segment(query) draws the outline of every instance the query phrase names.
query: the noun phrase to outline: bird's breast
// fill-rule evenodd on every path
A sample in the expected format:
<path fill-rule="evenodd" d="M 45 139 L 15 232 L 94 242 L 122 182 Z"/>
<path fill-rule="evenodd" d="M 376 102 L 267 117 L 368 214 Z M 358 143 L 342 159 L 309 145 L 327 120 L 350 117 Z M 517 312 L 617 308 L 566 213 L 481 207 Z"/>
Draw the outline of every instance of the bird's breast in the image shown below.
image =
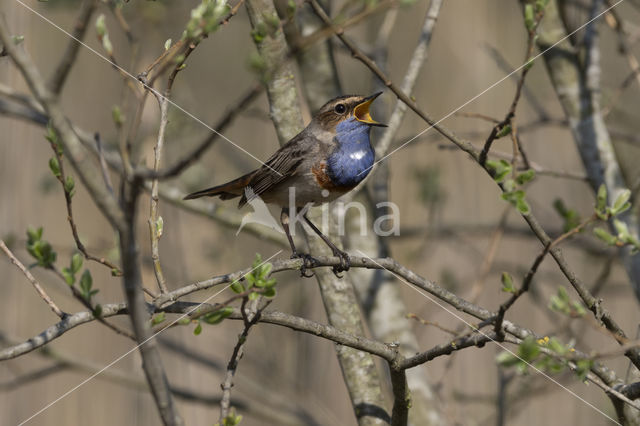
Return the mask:
<path fill-rule="evenodd" d="M 339 146 L 328 158 L 326 168 L 326 173 L 330 181 L 334 186 L 341 187 L 354 187 L 364 179 L 368 174 L 374 162 L 374 152 L 367 139 L 366 143 Z"/>

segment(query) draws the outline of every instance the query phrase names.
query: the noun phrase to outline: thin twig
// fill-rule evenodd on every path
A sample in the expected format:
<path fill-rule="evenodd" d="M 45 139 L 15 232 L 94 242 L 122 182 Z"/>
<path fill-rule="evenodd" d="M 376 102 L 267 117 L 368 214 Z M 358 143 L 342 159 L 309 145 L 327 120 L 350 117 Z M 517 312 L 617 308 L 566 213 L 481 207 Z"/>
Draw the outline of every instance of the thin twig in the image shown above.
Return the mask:
<path fill-rule="evenodd" d="M 52 93 L 56 94 L 60 93 L 75 62 L 81 45 L 77 40 L 82 40 L 86 32 L 89 22 L 98 2 L 97 0 L 85 0 L 82 4 L 80 12 L 75 24 L 72 38 L 68 41 L 66 49 L 61 58 L 50 80 L 48 85 Z"/>
<path fill-rule="evenodd" d="M 102 315 L 102 306 L 99 304 L 92 304 L 90 299 L 87 299 L 75 285 L 69 285 L 64 276 L 59 269 L 52 265 L 48 269 L 54 273 L 64 284 L 68 285 L 75 299 L 92 312 L 96 320 L 116 333 L 135 341 L 135 336 L 127 330 L 109 322 Z"/>
<path fill-rule="evenodd" d="M 151 184 L 150 213 L 148 221 L 151 244 L 151 256 L 157 283 L 161 293 L 168 292 L 160 261 L 159 248 L 159 240 L 163 231 L 163 222 L 159 212 L 158 179 L 153 179 Z M 165 132 L 168 121 L 168 113 L 170 85 L 168 84 L 165 96 L 157 98 L 160 109 L 160 124 L 158 133 L 157 142 L 154 148 L 154 172 L 159 169 L 165 136 Z"/>
<path fill-rule="evenodd" d="M 65 173 L 64 160 L 61 148 L 54 139 L 49 139 L 50 144 L 58 163 L 59 173 L 55 176 L 62 186 L 65 198 L 67 213 L 67 217 L 75 243 L 78 249 L 86 259 L 99 263 L 109 268 L 114 276 L 120 276 L 122 273 L 119 267 L 103 257 L 98 257 L 91 254 L 87 251 L 79 236 L 73 213 L 72 203 L 73 189 L 70 190 L 66 187 L 67 177 Z M 113 189 L 111 188 L 110 192 L 113 193 Z"/>
<path fill-rule="evenodd" d="M 264 86 L 260 84 L 256 84 L 247 91 L 225 114 L 213 127 L 218 132 L 211 132 L 189 153 L 172 165 L 163 170 L 153 170 L 145 168 L 137 168 L 135 171 L 136 176 L 145 179 L 165 179 L 177 176 L 186 168 L 199 159 L 202 155 L 219 137 L 222 132 L 233 122 L 235 118 L 247 108 L 262 92 Z"/>
<path fill-rule="evenodd" d="M 221 385 L 222 395 L 220 402 L 220 408 L 219 423 L 222 425 L 224 420 L 229 414 L 231 406 L 231 390 L 233 386 L 233 380 L 237 370 L 239 362 L 243 356 L 244 346 L 247 340 L 250 329 L 259 321 L 263 310 L 272 302 L 269 300 L 260 308 L 253 312 L 247 312 L 247 308 L 248 296 L 244 296 L 240 310 L 244 323 L 244 329 L 238 337 L 238 340 L 233 350 L 232 355 L 227 365 L 225 380 Z"/>
<path fill-rule="evenodd" d="M 507 310 L 515 303 L 517 299 L 529 290 L 533 278 L 536 273 L 538 268 L 550 250 L 557 246 L 566 239 L 582 231 L 587 226 L 597 220 L 597 216 L 593 215 L 593 216 L 582 222 L 577 226 L 559 236 L 552 241 L 546 244 L 541 252 L 536 258 L 525 276 L 521 287 L 514 292 L 508 300 L 501 304 L 496 318 L 494 330 L 499 336 L 502 332 L 502 321 Z"/>
<path fill-rule="evenodd" d="M 44 290 L 40 284 L 25 266 L 20 262 L 6 245 L 4 241 L 0 239 L 0 247 L 15 266 L 22 271 L 25 276 L 31 283 L 35 289 L 38 294 L 58 317 L 64 320 L 66 318 L 67 314 L 62 311 L 53 301 Z"/>
<path fill-rule="evenodd" d="M 203 33 L 198 38 L 191 40 L 184 38 L 178 41 L 172 46 L 166 50 L 158 57 L 141 73 L 137 76 L 139 80 L 147 82 L 149 86 L 152 86 L 156 79 L 163 74 L 174 64 L 172 73 L 171 80 L 175 79 L 176 74 L 183 68 L 182 66 L 193 51 L 200 43 L 209 36 L 209 33 Z M 218 22 L 218 26 L 224 26 L 235 16 L 245 0 L 239 0 L 237 4 L 233 6 L 228 14 Z M 159 68 L 150 78 L 149 75 L 159 64 L 163 64 Z M 176 63 L 174 63 L 174 59 L 181 55 L 181 60 Z"/>
<path fill-rule="evenodd" d="M 113 186 L 111 180 L 108 170 L 108 167 L 104 155 L 102 142 L 99 133 L 96 132 L 94 135 L 94 140 L 95 140 L 102 174 L 105 184 L 110 193 L 114 194 Z"/>

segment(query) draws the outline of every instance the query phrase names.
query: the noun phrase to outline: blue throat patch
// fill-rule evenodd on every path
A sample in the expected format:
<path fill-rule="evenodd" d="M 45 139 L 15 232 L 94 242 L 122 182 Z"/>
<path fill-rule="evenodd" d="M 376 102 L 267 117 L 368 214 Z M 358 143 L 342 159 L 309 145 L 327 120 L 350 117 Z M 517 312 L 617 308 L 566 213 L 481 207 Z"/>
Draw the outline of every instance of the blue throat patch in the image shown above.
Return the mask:
<path fill-rule="evenodd" d="M 340 123 L 336 127 L 336 135 L 334 139 L 337 143 L 337 147 L 330 155 L 327 161 L 327 173 L 332 182 L 337 186 L 352 187 L 356 185 L 360 182 L 368 175 L 374 162 L 375 154 L 370 142 L 370 125 L 359 122 L 354 117 Z"/>

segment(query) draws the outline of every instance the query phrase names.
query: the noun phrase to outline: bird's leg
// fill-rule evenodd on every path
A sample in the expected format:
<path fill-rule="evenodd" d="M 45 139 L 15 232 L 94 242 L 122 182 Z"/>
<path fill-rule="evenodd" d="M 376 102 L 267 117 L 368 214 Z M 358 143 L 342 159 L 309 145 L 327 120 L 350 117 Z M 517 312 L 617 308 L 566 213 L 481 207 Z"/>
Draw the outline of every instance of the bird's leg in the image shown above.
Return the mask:
<path fill-rule="evenodd" d="M 349 255 L 345 252 L 341 250 L 312 223 L 305 212 L 303 217 L 307 223 L 322 240 L 332 249 L 333 255 L 340 258 L 340 265 L 333 266 L 333 272 L 338 278 L 342 277 L 338 274 L 343 271 L 348 271 L 350 267 L 350 260 Z"/>
<path fill-rule="evenodd" d="M 313 272 L 307 275 L 307 268 L 312 268 L 315 263 L 313 258 L 309 254 L 299 253 L 296 248 L 292 237 L 290 232 L 289 225 L 289 208 L 283 208 L 281 212 L 280 220 L 292 250 L 291 259 L 299 258 L 303 259 L 303 264 L 300 269 L 302 277 L 311 277 L 314 275 Z"/>

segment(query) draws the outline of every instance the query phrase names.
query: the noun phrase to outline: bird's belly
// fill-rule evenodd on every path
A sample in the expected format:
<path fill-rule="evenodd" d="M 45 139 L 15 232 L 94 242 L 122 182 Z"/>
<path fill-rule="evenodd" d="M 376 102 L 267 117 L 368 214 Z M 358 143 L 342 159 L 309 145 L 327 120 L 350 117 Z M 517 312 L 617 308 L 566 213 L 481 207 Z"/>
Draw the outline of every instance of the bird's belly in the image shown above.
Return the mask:
<path fill-rule="evenodd" d="M 293 205 L 297 207 L 303 207 L 309 203 L 317 205 L 333 201 L 347 192 L 350 188 L 337 188 L 329 190 L 321 187 L 312 173 L 293 176 L 285 181 L 275 186 L 266 193 L 262 194 L 261 196 L 265 202 L 275 204 L 283 207 L 287 207 Z"/>

